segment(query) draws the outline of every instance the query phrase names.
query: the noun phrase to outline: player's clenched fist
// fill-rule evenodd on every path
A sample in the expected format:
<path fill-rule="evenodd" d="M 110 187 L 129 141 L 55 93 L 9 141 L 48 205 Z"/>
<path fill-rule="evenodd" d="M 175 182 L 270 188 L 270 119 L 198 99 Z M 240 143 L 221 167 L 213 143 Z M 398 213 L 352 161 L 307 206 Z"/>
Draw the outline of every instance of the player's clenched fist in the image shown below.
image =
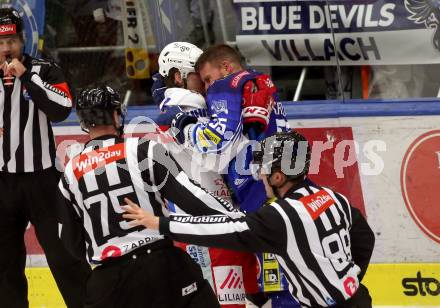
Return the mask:
<path fill-rule="evenodd" d="M 264 132 L 269 124 L 270 115 L 272 111 L 274 103 L 274 98 L 273 96 L 276 92 L 276 88 L 268 75 L 260 75 L 257 79 L 249 81 L 246 83 L 243 89 L 242 114 L 245 127 L 253 127 L 257 129 L 259 133 Z"/>

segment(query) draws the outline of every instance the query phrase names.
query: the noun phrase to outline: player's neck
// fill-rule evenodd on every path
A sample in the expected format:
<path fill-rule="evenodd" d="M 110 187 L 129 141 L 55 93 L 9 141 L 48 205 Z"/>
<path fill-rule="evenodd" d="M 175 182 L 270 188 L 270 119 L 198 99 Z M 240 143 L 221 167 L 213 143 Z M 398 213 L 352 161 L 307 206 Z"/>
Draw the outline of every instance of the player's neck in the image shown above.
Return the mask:
<path fill-rule="evenodd" d="M 119 135 L 114 127 L 114 126 L 97 126 L 99 127 L 91 128 L 89 131 L 89 133 L 90 139 L 94 139 L 98 138 L 102 136 L 109 135 Z"/>
<path fill-rule="evenodd" d="M 278 188 L 277 189 L 277 194 L 280 198 L 284 198 L 284 197 L 286 194 L 290 189 L 290 188 L 294 186 L 294 183 L 289 181 L 290 182 L 287 182 L 282 186 Z"/>
<path fill-rule="evenodd" d="M 277 188 L 277 193 L 280 198 L 284 198 L 289 190 L 298 185 L 303 180 L 292 180 L 288 181 L 280 187 Z"/>

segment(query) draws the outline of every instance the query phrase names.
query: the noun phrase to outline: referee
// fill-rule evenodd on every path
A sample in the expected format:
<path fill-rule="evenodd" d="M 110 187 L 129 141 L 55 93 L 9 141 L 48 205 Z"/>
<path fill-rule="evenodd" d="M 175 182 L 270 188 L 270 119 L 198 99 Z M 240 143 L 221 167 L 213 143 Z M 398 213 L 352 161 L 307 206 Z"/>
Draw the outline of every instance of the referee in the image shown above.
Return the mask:
<path fill-rule="evenodd" d="M 159 230 L 161 234 L 167 235 L 176 240 L 207 246 L 214 246 L 242 250 L 271 252 L 275 254 L 287 277 L 291 294 L 303 307 L 371 307 L 371 299 L 367 289 L 360 282 L 367 269 L 374 245 L 374 235 L 370 228 L 358 209 L 352 207 L 344 196 L 327 188 L 318 186 L 306 178 L 310 161 L 310 151 L 306 140 L 298 133 L 292 131 L 276 134 L 263 140 L 261 150 L 254 153 L 254 162 L 260 165 L 262 178 L 268 195 L 274 193 L 278 199 L 256 212 L 235 219 L 219 215 L 215 216 L 193 217 L 173 215 L 168 218 L 153 217 L 128 200 L 129 206 L 125 207 L 128 213 L 123 217 L 134 220 L 132 225 L 140 225 Z"/>
<path fill-rule="evenodd" d="M 165 308 L 194 307 L 220 307 L 208 282 L 204 280 L 199 266 L 182 250 L 173 246 L 172 241 L 159 234 L 141 227 L 132 227 L 122 216 L 123 210 L 120 205 L 125 197 L 135 200 L 145 210 L 162 217 L 166 212 L 164 199 L 171 201 L 185 213 L 196 215 L 234 211 L 230 204 L 207 192 L 192 182 L 163 146 L 153 141 L 137 138 L 121 139 L 124 111 L 117 93 L 110 87 L 99 88 L 82 90 L 77 101 L 77 112 L 82 128 L 89 132 L 91 140 L 85 145 L 85 149 L 67 164 L 59 186 L 64 198 L 64 204 L 60 209 L 63 225 L 61 232 L 61 238 L 72 253 L 81 258 L 86 256 L 90 263 L 97 265 L 87 283 L 86 307 L 128 307 L 132 308 L 157 307 Z"/>
<path fill-rule="evenodd" d="M 68 307 L 82 307 L 85 290 L 85 282 L 90 270 L 87 263 L 73 258 L 65 249 L 58 237 L 58 224 L 55 213 L 55 193 L 60 174 L 55 167 L 55 146 L 54 137 L 50 123 L 62 121 L 69 115 L 72 106 L 69 90 L 60 68 L 52 62 L 35 58 L 23 53 L 24 44 L 22 20 L 16 10 L 3 8 L 0 12 L 0 228 L 0 246 L 2 250 L 0 257 L 0 296 L 1 306 L 15 308 L 28 307 L 27 292 L 27 283 L 25 275 L 26 252 L 24 240 L 24 234 L 29 221 L 34 225 L 37 237 L 44 250 L 48 264 L 64 299 Z"/>

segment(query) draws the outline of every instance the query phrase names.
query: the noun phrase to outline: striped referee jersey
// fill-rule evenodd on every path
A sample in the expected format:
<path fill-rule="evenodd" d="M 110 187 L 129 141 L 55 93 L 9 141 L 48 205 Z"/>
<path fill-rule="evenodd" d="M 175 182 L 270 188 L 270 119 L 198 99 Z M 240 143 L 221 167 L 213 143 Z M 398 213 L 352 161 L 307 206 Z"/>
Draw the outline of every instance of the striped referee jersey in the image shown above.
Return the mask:
<path fill-rule="evenodd" d="M 40 171 L 54 166 L 56 153 L 54 137 L 50 122 L 59 122 L 65 120 L 71 111 L 72 103 L 71 96 L 61 68 L 51 61 L 37 59 L 25 54 L 23 64 L 26 70 L 20 78 L 14 78 L 14 85 L 4 85 L 3 71 L 0 72 L 0 128 L 4 129 L 0 139 L 0 172 L 16 173 Z"/>
<path fill-rule="evenodd" d="M 235 211 L 231 204 L 206 191 L 190 180 L 173 158 L 162 145 L 145 139 L 133 138 L 122 139 L 115 136 L 103 136 L 87 143 L 84 150 L 66 165 L 65 172 L 59 183 L 62 201 L 59 215 L 63 225 L 60 236 L 72 254 L 83 257 L 86 255 L 90 263 L 101 264 L 105 259 L 126 254 L 137 248 L 164 239 L 158 232 L 141 227 L 133 227 L 121 216 L 124 211 L 121 207 L 127 197 L 144 209 L 158 216 L 162 216 L 168 213 L 164 199 L 171 201 L 182 213 L 194 215 L 227 213 Z"/>
<path fill-rule="evenodd" d="M 320 187 L 307 180 L 289 190 L 284 198 L 262 207 L 259 211 L 237 218 L 220 215 L 199 217 L 190 217 L 173 215 L 168 218 L 160 218 L 160 233 L 168 235 L 174 240 L 206 246 L 210 246 L 257 252 L 266 252 L 275 254 L 287 277 L 291 294 L 303 307 L 326 307 L 343 304 L 354 295 L 367 268 L 374 244 L 374 235 L 358 209 L 352 207 L 344 196 L 327 188 Z"/>

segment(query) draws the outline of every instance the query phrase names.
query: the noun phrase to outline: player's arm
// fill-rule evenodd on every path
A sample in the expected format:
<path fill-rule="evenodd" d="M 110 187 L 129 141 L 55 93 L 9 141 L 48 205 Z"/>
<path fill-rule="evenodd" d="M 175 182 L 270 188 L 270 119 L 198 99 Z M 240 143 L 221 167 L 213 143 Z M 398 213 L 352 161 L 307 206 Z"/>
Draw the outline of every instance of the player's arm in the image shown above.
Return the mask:
<path fill-rule="evenodd" d="M 200 216 L 196 217 L 179 215 L 172 215 L 169 217 L 156 217 L 147 212 L 128 200 L 126 200 L 128 206 L 124 206 L 126 213 L 123 217 L 127 219 L 133 219 L 132 225 L 142 225 L 151 229 L 159 229 L 160 233 L 166 235 L 175 240 L 188 243 L 205 246 L 247 251 L 256 252 L 271 252 L 279 254 L 283 253 L 286 249 L 287 241 L 287 234 L 284 220 L 273 206 L 269 205 L 262 208 L 257 212 L 241 216 L 242 217 L 232 218 L 226 215 Z"/>
<path fill-rule="evenodd" d="M 149 187 L 147 188 L 159 193 L 162 197 L 172 202 L 184 212 L 193 215 L 201 215 L 224 214 L 232 212 L 236 212 L 232 204 L 222 199 L 207 191 L 191 180 L 167 150 L 162 145 L 152 141 L 143 142 L 139 148 L 141 152 L 139 155 L 143 157 L 144 163 L 141 163 L 141 175 L 144 181 Z"/>
<path fill-rule="evenodd" d="M 225 151 L 230 145 L 235 143 L 242 134 L 243 124 L 242 126 L 241 103 L 241 97 L 238 92 L 230 94 L 225 93 L 224 99 L 212 103 L 215 111 L 208 122 L 198 123 L 196 118 L 192 119 L 190 115 L 180 114 L 173 121 L 171 126 L 175 128 L 177 132 L 176 138 L 178 142 L 194 148 L 198 151 L 204 153 L 220 153 Z"/>
<path fill-rule="evenodd" d="M 361 273 L 359 275 L 359 280 L 363 280 L 362 279 L 366 272 L 371 258 L 374 246 L 375 240 L 374 233 L 368 224 L 366 220 L 358 208 L 351 207 L 352 225 L 350 231 L 351 249 L 353 260 L 361 269 Z"/>
<path fill-rule="evenodd" d="M 62 72 L 61 68 L 54 63 L 41 65 L 41 72 L 39 73 L 27 70 L 22 74 L 20 78 L 24 86 L 25 87 L 37 108 L 45 113 L 49 120 L 53 122 L 59 122 L 65 120 L 70 113 L 72 106 L 72 99 L 69 88 Z"/>
<path fill-rule="evenodd" d="M 59 183 L 57 195 L 57 216 L 59 220 L 59 236 L 64 245 L 69 252 L 71 254 L 79 259 L 83 259 L 86 258 L 86 249 L 84 232 L 84 228 L 81 220 L 79 208 L 75 203 L 72 193 L 68 190 L 68 186 L 64 177 L 62 176 Z"/>

